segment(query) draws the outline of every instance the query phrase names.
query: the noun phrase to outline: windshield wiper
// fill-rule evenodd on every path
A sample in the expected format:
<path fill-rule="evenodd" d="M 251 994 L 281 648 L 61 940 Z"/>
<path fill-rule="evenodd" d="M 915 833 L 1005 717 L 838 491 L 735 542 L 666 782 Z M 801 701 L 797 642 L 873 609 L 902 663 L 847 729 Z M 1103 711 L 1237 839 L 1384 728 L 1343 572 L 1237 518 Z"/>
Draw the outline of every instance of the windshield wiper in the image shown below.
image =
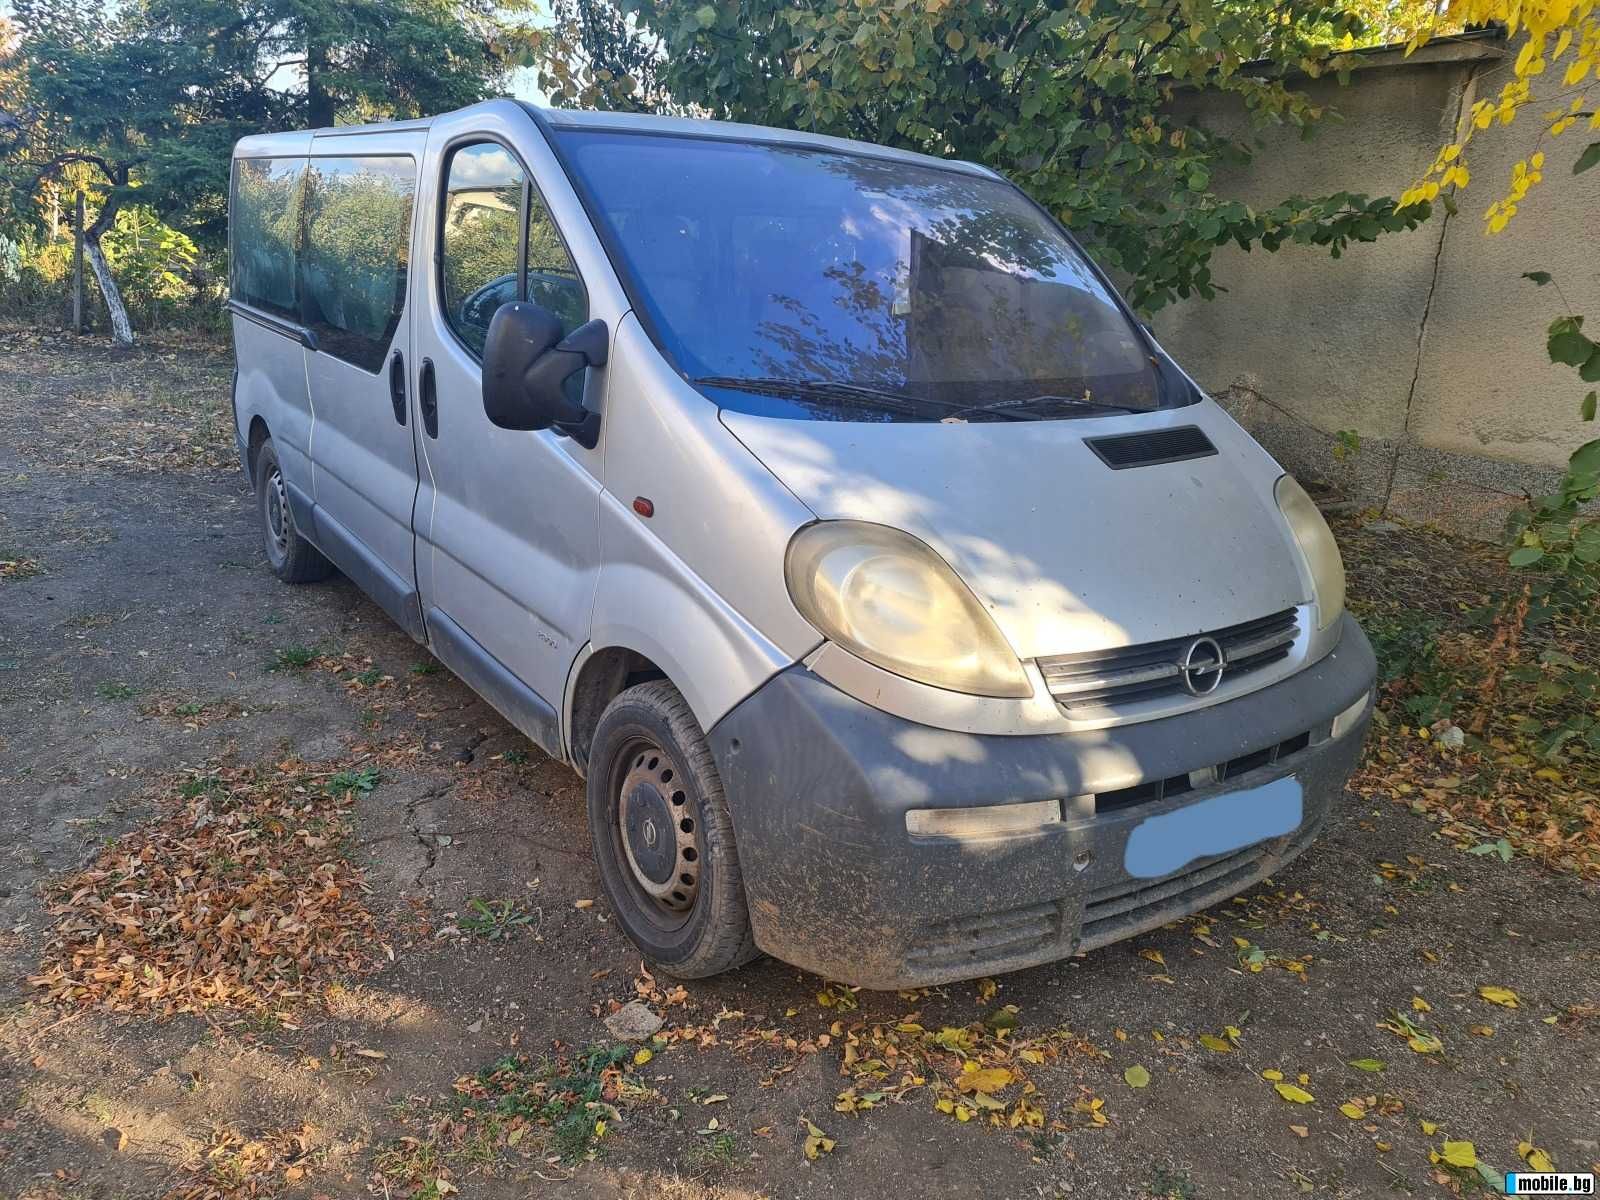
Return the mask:
<path fill-rule="evenodd" d="M 727 388 L 761 395 L 792 396 L 852 403 L 865 407 L 875 407 L 924 418 L 941 415 L 944 406 L 934 401 L 900 392 L 863 385 L 838 382 L 800 381 L 762 377 L 729 377 L 713 376 L 692 379 L 694 385 Z"/>
<path fill-rule="evenodd" d="M 1019 419 L 1032 419 L 1014 410 L 1041 404 L 1055 404 L 1068 406 L 1086 412 L 1130 414 L 1136 410 L 1124 406 L 1095 401 L 1088 398 L 1056 395 L 1040 395 L 1021 399 L 1002 400 L 964 407 L 948 414 L 942 419 L 947 420 L 964 419 L 968 414 L 1002 415 Z"/>

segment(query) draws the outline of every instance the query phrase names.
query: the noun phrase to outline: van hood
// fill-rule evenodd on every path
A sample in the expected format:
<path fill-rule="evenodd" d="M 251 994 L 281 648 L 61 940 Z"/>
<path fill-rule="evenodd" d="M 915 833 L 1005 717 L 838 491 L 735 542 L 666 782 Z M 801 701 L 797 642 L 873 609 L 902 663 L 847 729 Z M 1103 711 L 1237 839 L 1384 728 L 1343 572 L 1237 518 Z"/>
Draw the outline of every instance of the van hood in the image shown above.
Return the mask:
<path fill-rule="evenodd" d="M 778 419 L 723 410 L 722 423 L 819 518 L 880 522 L 916 535 L 936 549 L 975 592 L 1021 659 L 1111 648 L 1216 630 L 1309 602 L 1309 584 L 1272 492 L 1281 468 L 1212 400 L 1180 409 L 1082 420 L 974 423 L 838 422 Z M 1218 449 L 1214 456 L 1113 471 L 1085 442 L 1086 438 L 1198 425 Z"/>

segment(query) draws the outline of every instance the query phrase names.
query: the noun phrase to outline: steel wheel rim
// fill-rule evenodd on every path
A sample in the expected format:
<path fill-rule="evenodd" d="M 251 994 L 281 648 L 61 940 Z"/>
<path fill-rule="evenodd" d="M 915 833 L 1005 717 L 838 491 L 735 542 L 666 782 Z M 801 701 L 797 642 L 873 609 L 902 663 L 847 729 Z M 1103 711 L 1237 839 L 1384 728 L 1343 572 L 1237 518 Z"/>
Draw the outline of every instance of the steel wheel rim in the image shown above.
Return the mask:
<path fill-rule="evenodd" d="M 611 837 L 618 850 L 626 884 L 642 908 L 662 927 L 677 928 L 688 922 L 699 894 L 703 872 L 703 856 L 698 819 L 681 765 L 652 739 L 639 737 L 630 740 L 616 757 L 613 771 Z"/>
<path fill-rule="evenodd" d="M 274 468 L 267 477 L 265 493 L 266 499 L 266 520 L 269 549 L 275 561 L 281 561 L 287 554 L 289 542 L 288 505 L 286 486 L 280 470 Z"/>

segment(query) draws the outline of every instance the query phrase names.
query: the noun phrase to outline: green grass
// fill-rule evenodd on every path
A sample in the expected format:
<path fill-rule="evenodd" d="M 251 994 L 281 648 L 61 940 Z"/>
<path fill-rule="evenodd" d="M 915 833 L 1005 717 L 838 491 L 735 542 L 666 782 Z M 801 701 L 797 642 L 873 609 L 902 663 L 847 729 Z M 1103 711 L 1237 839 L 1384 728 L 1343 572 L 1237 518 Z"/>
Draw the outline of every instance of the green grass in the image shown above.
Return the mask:
<path fill-rule="evenodd" d="M 472 897 L 467 904 L 469 915 L 459 921 L 459 927 L 464 931 L 491 941 L 506 940 L 519 928 L 528 925 L 533 916 L 525 910 L 518 899 L 486 900 Z"/>
<path fill-rule="evenodd" d="M 103 681 L 96 685 L 96 693 L 103 699 L 114 701 L 126 700 L 136 695 L 136 689 L 127 683 L 119 681 Z"/>
<path fill-rule="evenodd" d="M 373 667 L 354 675 L 354 681 L 366 687 L 374 686 L 382 680 L 384 675 L 381 669 Z"/>
<path fill-rule="evenodd" d="M 329 777 L 325 785 L 328 793 L 334 795 L 350 792 L 356 792 L 362 795 L 370 794 L 375 788 L 380 780 L 380 774 L 377 768 L 369 766 L 356 770 L 342 770 Z"/>
<path fill-rule="evenodd" d="M 425 676 L 436 674 L 441 670 L 440 664 L 434 661 L 422 661 L 414 664 L 410 669 L 412 675 Z"/>
<path fill-rule="evenodd" d="M 268 671 L 281 672 L 306 669 L 321 655 L 317 648 L 300 645 L 277 649 L 273 661 L 268 667 Z"/>

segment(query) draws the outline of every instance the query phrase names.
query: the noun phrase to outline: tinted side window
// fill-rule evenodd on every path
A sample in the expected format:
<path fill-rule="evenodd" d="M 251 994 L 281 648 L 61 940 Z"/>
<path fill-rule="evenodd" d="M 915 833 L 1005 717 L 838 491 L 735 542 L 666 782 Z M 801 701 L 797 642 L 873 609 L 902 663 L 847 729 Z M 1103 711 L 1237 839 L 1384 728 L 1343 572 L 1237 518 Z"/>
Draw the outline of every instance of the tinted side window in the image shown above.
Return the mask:
<path fill-rule="evenodd" d="M 362 158 L 313 158 L 306 174 L 306 243 L 300 266 L 301 320 L 317 334 L 320 349 L 371 372 L 379 370 L 398 326 L 405 300 L 412 210 L 415 188 L 415 161 L 408 157 L 366 157 Z"/>
<path fill-rule="evenodd" d="M 445 316 L 452 329 L 473 353 L 481 356 L 490 320 L 499 305 L 518 299 L 519 226 L 525 175 L 516 159 L 499 144 L 485 143 L 462 147 L 453 153 L 448 164 L 442 227 L 442 299 Z"/>
<path fill-rule="evenodd" d="M 231 296 L 238 301 L 291 320 L 299 320 L 295 262 L 306 159 L 236 159 L 233 165 L 231 219 Z"/>

